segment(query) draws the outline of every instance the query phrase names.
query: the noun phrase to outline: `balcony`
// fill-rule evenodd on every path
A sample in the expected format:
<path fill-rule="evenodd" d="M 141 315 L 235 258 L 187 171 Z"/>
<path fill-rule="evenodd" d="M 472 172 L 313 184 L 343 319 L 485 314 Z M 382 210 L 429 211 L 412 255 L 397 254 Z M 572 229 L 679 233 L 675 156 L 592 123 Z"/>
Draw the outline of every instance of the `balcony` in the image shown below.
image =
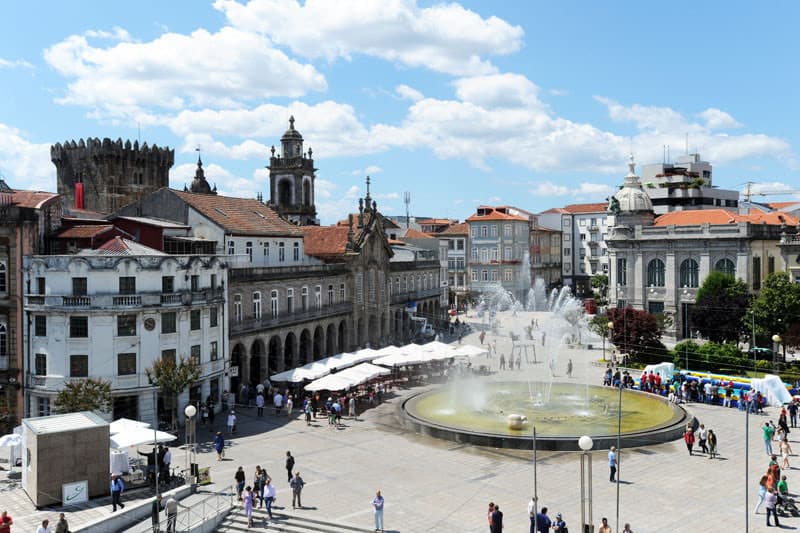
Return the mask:
<path fill-rule="evenodd" d="M 268 281 L 286 279 L 291 279 L 293 280 L 310 277 L 324 277 L 348 274 L 344 265 L 295 265 L 293 266 L 267 267 L 233 268 L 228 271 L 229 283 L 241 282 Z"/>
<path fill-rule="evenodd" d="M 600 231 L 600 229 L 598 225 L 596 224 L 591 224 L 588 229 L 589 229 L 590 232 L 596 232 Z"/>
<path fill-rule="evenodd" d="M 395 304 L 421 300 L 426 298 L 439 297 L 441 294 L 441 288 L 435 287 L 430 289 L 407 292 L 397 294 L 393 293 L 390 300 L 391 304 Z"/>
<path fill-rule="evenodd" d="M 353 306 L 351 302 L 347 302 L 328 306 L 324 306 L 319 309 L 310 309 L 307 311 L 300 311 L 289 314 L 280 315 L 276 317 L 268 316 L 263 316 L 259 319 L 252 318 L 237 322 L 231 320 L 230 325 L 230 329 L 231 335 L 236 335 L 271 329 L 279 327 L 295 325 L 310 321 L 323 319 L 338 315 L 347 314 L 352 312 Z"/>
<path fill-rule="evenodd" d="M 223 288 L 212 289 L 209 288 L 195 292 L 186 291 L 177 293 L 143 292 L 131 295 L 109 294 L 100 294 L 76 296 L 68 295 L 25 295 L 25 305 L 27 310 L 40 311 L 51 309 L 72 310 L 77 309 L 90 311 L 123 308 L 139 308 L 207 304 L 223 302 L 225 293 Z"/>

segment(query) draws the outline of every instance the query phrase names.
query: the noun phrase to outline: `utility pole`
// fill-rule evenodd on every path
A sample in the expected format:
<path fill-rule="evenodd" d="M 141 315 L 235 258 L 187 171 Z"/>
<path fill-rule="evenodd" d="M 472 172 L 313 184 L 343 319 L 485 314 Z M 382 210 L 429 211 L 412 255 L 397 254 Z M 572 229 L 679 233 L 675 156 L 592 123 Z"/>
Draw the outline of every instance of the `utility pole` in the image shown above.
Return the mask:
<path fill-rule="evenodd" d="M 408 230 L 410 226 L 409 206 L 411 201 L 411 193 L 409 192 L 405 192 L 404 195 L 404 201 L 406 208 L 406 226 Z"/>

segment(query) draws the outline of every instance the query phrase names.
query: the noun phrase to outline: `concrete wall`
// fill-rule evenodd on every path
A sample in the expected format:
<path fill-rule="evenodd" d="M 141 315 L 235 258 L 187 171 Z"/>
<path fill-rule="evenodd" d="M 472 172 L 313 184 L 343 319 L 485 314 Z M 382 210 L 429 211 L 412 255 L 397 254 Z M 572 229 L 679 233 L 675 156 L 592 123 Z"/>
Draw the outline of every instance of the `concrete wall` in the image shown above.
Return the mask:
<path fill-rule="evenodd" d="M 151 511 L 151 505 L 154 498 L 149 498 L 140 502 L 126 504 L 126 507 L 107 517 L 104 517 L 84 525 L 77 529 L 73 530 L 76 533 L 106 533 L 110 531 L 121 531 L 149 518 Z M 172 495 L 175 499 L 180 500 L 188 496 L 192 493 L 192 486 L 188 484 L 162 494 L 165 501 Z"/>

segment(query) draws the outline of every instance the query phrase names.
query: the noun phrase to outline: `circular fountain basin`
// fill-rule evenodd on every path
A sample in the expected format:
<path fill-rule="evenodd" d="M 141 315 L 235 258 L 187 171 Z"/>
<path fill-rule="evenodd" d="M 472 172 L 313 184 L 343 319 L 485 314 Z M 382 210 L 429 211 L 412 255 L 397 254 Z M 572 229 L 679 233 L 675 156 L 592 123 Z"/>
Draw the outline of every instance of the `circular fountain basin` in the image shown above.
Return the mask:
<path fill-rule="evenodd" d="M 402 405 L 404 425 L 418 432 L 439 438 L 485 446 L 520 449 L 532 449 L 534 426 L 536 430 L 536 447 L 540 450 L 578 450 L 578 437 L 585 435 L 591 436 L 597 450 L 617 445 L 619 392 L 616 388 L 560 383 L 524 382 L 488 382 L 480 380 L 468 380 L 409 397 Z M 688 420 L 687 412 L 660 397 L 636 391 L 622 390 L 622 419 L 620 446 L 631 447 L 668 442 L 681 437 Z M 508 423 L 511 413 L 528 419 L 520 426 Z"/>

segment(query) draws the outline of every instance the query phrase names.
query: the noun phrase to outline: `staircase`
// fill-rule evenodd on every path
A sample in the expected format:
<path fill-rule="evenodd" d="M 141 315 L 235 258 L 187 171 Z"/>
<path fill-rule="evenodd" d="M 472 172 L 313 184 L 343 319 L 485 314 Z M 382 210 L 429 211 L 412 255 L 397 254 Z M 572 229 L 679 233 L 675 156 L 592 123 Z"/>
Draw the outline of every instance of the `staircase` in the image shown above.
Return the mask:
<path fill-rule="evenodd" d="M 305 513 L 314 513 L 310 509 L 294 514 L 289 514 L 273 511 L 273 519 L 270 520 L 264 509 L 253 509 L 253 527 L 248 530 L 246 517 L 242 508 L 236 508 L 229 513 L 216 531 L 221 532 L 246 532 L 265 529 L 269 531 L 292 533 L 374 533 L 373 529 L 365 528 L 333 523 L 315 518 Z"/>

